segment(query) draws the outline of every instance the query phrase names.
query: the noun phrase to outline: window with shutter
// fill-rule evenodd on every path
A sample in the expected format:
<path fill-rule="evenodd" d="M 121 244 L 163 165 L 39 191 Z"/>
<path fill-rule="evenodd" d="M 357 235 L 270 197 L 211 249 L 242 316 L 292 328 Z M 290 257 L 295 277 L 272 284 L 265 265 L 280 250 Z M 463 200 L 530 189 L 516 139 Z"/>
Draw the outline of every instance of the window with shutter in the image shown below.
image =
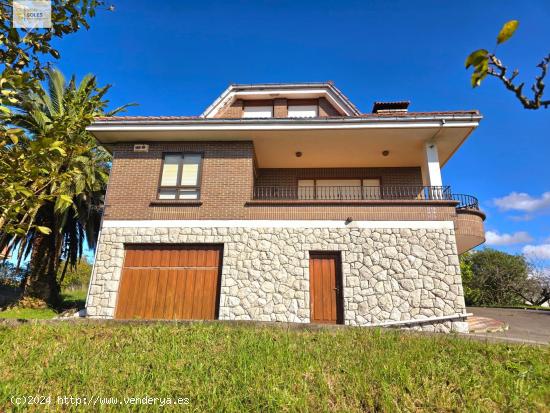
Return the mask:
<path fill-rule="evenodd" d="M 199 199 L 200 193 L 200 184 L 199 180 L 202 158 L 202 154 L 191 154 L 186 153 L 182 154 L 164 154 L 162 173 L 158 195 L 158 199 Z"/>

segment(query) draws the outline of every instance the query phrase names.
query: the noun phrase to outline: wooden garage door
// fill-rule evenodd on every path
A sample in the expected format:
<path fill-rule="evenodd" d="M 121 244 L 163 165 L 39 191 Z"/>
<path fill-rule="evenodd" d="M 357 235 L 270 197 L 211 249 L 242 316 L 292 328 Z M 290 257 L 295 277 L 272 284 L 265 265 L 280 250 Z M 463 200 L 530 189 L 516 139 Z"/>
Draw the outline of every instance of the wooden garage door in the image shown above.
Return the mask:
<path fill-rule="evenodd" d="M 310 291 L 311 323 L 339 324 L 343 323 L 343 304 L 341 284 L 340 261 L 340 253 L 336 252 L 310 252 Z"/>
<path fill-rule="evenodd" d="M 218 293 L 221 246 L 190 246 L 175 245 L 153 246 L 127 246 L 115 315 L 116 319 L 215 319 L 217 315 Z"/>

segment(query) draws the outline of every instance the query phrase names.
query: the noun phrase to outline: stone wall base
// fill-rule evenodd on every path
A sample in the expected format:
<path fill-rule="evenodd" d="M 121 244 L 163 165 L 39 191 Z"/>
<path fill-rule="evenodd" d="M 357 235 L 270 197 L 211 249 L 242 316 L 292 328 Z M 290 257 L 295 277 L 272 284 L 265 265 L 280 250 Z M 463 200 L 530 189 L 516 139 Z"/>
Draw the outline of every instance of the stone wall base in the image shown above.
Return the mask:
<path fill-rule="evenodd" d="M 87 315 L 94 318 L 110 318 L 114 316 L 126 244 L 223 244 L 223 260 L 219 301 L 219 319 L 310 323 L 309 251 L 336 251 L 341 254 L 344 313 L 344 324 L 355 326 L 370 326 L 393 322 L 402 323 L 410 320 L 451 317 L 465 312 L 463 293 L 454 229 L 445 228 L 358 228 L 352 226 L 343 228 L 243 227 L 103 227 L 99 243 L 87 303 Z M 463 320 L 428 323 L 405 324 L 401 327 L 429 331 L 465 331 Z"/>

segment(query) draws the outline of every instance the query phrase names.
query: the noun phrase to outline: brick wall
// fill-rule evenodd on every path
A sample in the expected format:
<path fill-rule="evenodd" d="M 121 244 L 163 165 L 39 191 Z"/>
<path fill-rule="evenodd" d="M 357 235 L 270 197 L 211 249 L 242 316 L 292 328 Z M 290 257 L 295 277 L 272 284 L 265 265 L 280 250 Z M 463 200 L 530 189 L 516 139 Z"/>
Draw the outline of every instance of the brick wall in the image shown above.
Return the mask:
<path fill-rule="evenodd" d="M 299 179 L 321 179 L 325 178 L 334 179 L 341 179 L 346 178 L 355 179 L 380 178 L 382 185 L 394 186 L 405 185 L 423 185 L 421 171 L 420 167 L 396 167 L 388 168 L 379 168 L 306 168 L 302 169 L 298 168 L 260 169 L 257 170 L 256 185 L 261 186 L 296 186 Z"/>
<path fill-rule="evenodd" d="M 113 163 L 107 196 L 106 219 L 212 219 L 243 218 L 243 203 L 251 197 L 253 185 L 253 146 L 251 142 L 180 142 L 151 144 L 148 153 L 133 153 L 133 145 L 121 144 L 115 146 L 113 152 Z M 185 204 L 180 201 L 158 205 L 150 205 L 156 200 L 162 165 L 162 156 L 163 152 L 203 152 L 203 157 L 200 205 Z"/>
<path fill-rule="evenodd" d="M 284 118 L 288 116 L 288 105 L 317 105 L 319 117 L 341 116 L 339 112 L 330 104 L 328 100 L 324 98 L 314 99 L 297 99 L 275 98 L 277 99 L 265 100 L 248 100 L 244 101 L 239 99 L 234 101 L 231 105 L 228 105 L 220 110 L 215 116 L 217 118 L 224 118 L 229 119 L 242 118 L 244 109 L 247 106 L 273 106 L 273 116 L 276 118 Z"/>
<path fill-rule="evenodd" d="M 320 203 L 300 201 L 294 202 L 251 202 L 254 180 L 254 150 L 252 142 L 234 142 L 190 142 L 156 143 L 150 144 L 149 153 L 134 153 L 132 144 L 118 144 L 113 147 L 113 163 L 107 195 L 105 218 L 112 220 L 211 219 L 316 219 L 343 220 L 350 216 L 355 220 L 449 220 L 455 217 L 454 203 L 435 201 L 430 203 L 419 201 L 381 201 L 340 203 L 336 202 Z M 270 186 L 280 185 L 294 186 L 299 178 L 356 178 L 381 177 L 383 185 L 421 185 L 420 168 L 354 168 L 342 169 L 331 168 L 327 169 L 256 169 L 256 184 Z M 162 165 L 163 152 L 202 152 L 204 157 L 202 167 L 201 192 L 200 201 L 156 200 Z"/>

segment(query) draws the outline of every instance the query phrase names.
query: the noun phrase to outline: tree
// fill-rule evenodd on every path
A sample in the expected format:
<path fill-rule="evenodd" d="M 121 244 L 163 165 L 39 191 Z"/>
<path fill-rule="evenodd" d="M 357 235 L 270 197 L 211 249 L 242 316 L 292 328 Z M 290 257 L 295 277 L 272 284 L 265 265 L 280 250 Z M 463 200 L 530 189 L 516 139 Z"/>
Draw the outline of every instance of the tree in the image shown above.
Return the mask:
<path fill-rule="evenodd" d="M 105 3 L 101 0 L 51 0 L 52 27 L 43 29 L 36 28 L 20 29 L 12 27 L 12 1 L 0 1 L 0 62 L 1 66 L 0 79 L 0 183 L 0 235 L 14 235 L 18 237 L 25 237 L 30 229 L 45 230 L 34 225 L 34 218 L 43 202 L 49 198 L 42 190 L 58 178 L 51 174 L 51 163 L 55 164 L 60 157 L 64 156 L 62 145 L 56 140 L 49 140 L 32 141 L 21 128 L 17 128 L 13 123 L 13 107 L 21 103 L 20 99 L 27 93 L 40 90 L 40 81 L 45 78 L 45 71 L 49 65 L 48 58 L 58 59 L 61 55 L 52 45 L 53 40 L 78 31 L 83 27 L 89 28 L 88 20 L 94 17 L 97 8 Z"/>
<path fill-rule="evenodd" d="M 12 117 L 13 123 L 27 132 L 28 138 L 25 142 L 31 154 L 35 152 L 35 146 L 57 148 L 45 169 L 53 179 L 46 180 L 39 192 L 43 201 L 33 212 L 32 220 L 33 226 L 26 233 L 25 237 L 7 234 L 0 237 L 0 248 L 7 244 L 10 249 L 19 248 L 19 258 L 30 255 L 29 270 L 24 287 L 24 296 L 39 298 L 54 306 L 59 302 L 60 282 L 68 266 L 75 267 L 82 254 L 84 240 L 94 249 L 99 227 L 105 189 L 107 184 L 110 156 L 103 148 L 97 147 L 94 138 L 85 128 L 98 116 L 109 116 L 121 111 L 124 107 L 105 113 L 108 102 L 104 97 L 110 86 L 98 87 L 95 77 L 88 75 L 78 85 L 74 77 L 67 83 L 61 71 L 48 69 L 46 73 L 47 88 L 42 84 L 37 92 L 27 91 L 20 99 L 19 111 Z M 66 262 L 59 278 L 58 274 L 61 260 Z"/>
<path fill-rule="evenodd" d="M 526 259 L 521 255 L 513 255 L 488 248 L 477 252 L 463 255 L 461 268 L 465 267 L 471 269 L 471 275 L 466 272 L 466 278 L 463 274 L 463 282 L 465 294 L 465 299 L 468 305 L 507 305 L 524 304 L 524 301 L 517 292 L 520 287 L 525 285 L 529 274 L 529 268 Z"/>
<path fill-rule="evenodd" d="M 62 290 L 66 291 L 83 290 L 87 289 L 90 280 L 92 269 L 92 265 L 84 258 L 82 258 L 75 267 L 69 267 L 65 274 L 63 274 L 62 269 L 58 275 L 59 282 Z M 61 268 L 65 268 L 62 262 Z"/>
<path fill-rule="evenodd" d="M 550 268 L 544 265 L 544 263 L 535 259 L 531 259 L 529 262 L 529 276 L 522 286 L 520 285 L 515 288 L 516 293 L 527 303 L 537 306 L 543 305 L 545 303 L 550 300 Z"/>
<path fill-rule="evenodd" d="M 473 72 L 471 78 L 471 83 L 474 88 L 479 86 L 484 78 L 488 75 L 492 76 L 500 80 L 508 91 L 512 91 L 525 109 L 530 109 L 534 110 L 542 107 L 547 108 L 550 104 L 550 100 L 543 100 L 544 88 L 544 79 L 547 73 L 550 60 L 550 54 L 546 55 L 537 66 L 540 70 L 540 74 L 536 77 L 531 89 L 533 93 L 533 97 L 529 98 L 525 96 L 523 90 L 525 83 L 515 84 L 514 82 L 520 71 L 516 68 L 509 77 L 508 74 L 508 69 L 496 55 L 484 49 L 479 49 L 472 52 L 467 58 L 465 62 L 466 69 L 473 67 Z M 504 24 L 497 37 L 497 46 L 507 41 L 512 37 L 519 25 L 518 20 L 513 20 Z"/>

